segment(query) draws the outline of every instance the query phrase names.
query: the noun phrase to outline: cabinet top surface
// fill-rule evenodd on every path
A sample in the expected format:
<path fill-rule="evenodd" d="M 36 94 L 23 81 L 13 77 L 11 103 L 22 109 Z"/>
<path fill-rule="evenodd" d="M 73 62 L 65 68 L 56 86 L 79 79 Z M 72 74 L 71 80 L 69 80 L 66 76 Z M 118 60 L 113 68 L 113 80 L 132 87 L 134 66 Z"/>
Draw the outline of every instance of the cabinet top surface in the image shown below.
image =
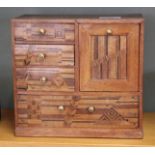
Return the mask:
<path fill-rule="evenodd" d="M 88 16 L 72 15 L 61 15 L 57 16 L 53 15 L 23 15 L 15 18 L 12 20 L 54 20 L 58 21 L 63 20 L 67 22 L 67 21 L 74 22 L 75 22 L 75 20 L 80 22 L 81 20 L 81 22 L 88 21 L 123 21 L 121 20 L 127 21 L 127 20 L 131 21 L 135 21 L 139 22 L 143 21 L 143 18 L 141 14 L 130 14 L 128 15 L 104 15 L 92 16 Z"/>

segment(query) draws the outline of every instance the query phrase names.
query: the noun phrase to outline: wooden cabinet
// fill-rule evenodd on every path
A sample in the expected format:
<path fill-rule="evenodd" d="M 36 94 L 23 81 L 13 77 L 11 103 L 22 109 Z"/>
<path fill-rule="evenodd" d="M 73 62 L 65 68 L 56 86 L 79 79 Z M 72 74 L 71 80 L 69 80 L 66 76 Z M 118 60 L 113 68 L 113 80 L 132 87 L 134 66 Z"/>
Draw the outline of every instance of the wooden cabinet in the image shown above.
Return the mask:
<path fill-rule="evenodd" d="M 47 136 L 80 137 L 136 138 L 143 138 L 142 120 L 143 116 L 142 110 L 143 78 L 143 19 L 141 16 L 115 17 L 105 17 L 79 18 L 75 17 L 63 18 L 56 18 L 47 16 L 23 16 L 12 20 L 12 30 L 14 81 L 15 115 L 15 134 L 18 136 Z"/>

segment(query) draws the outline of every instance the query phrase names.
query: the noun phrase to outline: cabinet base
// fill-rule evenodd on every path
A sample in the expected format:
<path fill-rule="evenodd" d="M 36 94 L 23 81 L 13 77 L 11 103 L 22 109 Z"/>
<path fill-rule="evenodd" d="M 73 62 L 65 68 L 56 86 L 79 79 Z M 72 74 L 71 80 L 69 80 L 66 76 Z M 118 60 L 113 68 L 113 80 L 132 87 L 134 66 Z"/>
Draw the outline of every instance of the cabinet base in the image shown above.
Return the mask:
<path fill-rule="evenodd" d="M 65 137 L 92 137 L 109 138 L 143 138 L 143 133 L 142 129 L 101 129 L 89 129 L 71 128 L 37 128 L 21 127 L 17 127 L 15 130 L 15 134 L 16 136 L 29 137 Z"/>

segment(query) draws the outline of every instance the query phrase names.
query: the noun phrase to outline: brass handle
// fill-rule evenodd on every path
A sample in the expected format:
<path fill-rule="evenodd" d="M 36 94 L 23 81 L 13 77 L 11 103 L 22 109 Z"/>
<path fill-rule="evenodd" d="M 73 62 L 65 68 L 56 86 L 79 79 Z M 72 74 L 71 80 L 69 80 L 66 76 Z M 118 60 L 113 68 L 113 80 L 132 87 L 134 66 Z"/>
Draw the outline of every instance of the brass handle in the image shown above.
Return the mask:
<path fill-rule="evenodd" d="M 89 113 L 93 113 L 95 111 L 95 107 L 94 106 L 90 106 L 89 108 L 88 106 L 88 111 Z"/>
<path fill-rule="evenodd" d="M 111 29 L 107 29 L 107 34 L 112 34 L 112 30 Z"/>
<path fill-rule="evenodd" d="M 61 106 L 58 106 L 58 110 L 60 111 L 64 111 L 64 109 L 65 109 L 63 105 L 59 105 Z"/>
<path fill-rule="evenodd" d="M 40 29 L 39 30 L 39 31 L 41 35 L 45 35 L 46 34 L 46 30 L 42 28 Z"/>
<path fill-rule="evenodd" d="M 43 83 L 45 83 L 47 80 L 47 78 L 45 77 L 41 77 L 40 81 Z"/>
<path fill-rule="evenodd" d="M 38 61 L 43 61 L 45 58 L 45 54 L 43 53 L 39 53 L 38 56 Z"/>

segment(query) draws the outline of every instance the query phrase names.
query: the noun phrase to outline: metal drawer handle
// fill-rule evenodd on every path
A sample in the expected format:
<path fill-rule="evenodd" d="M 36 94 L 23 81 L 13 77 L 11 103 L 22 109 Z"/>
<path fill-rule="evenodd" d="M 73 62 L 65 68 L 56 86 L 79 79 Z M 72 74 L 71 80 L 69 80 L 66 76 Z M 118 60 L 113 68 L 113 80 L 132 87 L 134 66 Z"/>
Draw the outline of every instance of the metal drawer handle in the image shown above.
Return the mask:
<path fill-rule="evenodd" d="M 107 34 L 112 34 L 112 30 L 111 29 L 107 29 Z"/>
<path fill-rule="evenodd" d="M 60 111 L 64 111 L 64 109 L 65 109 L 63 105 L 59 105 L 61 106 L 58 106 L 58 110 Z"/>
<path fill-rule="evenodd" d="M 43 61 L 45 59 L 46 55 L 43 53 L 39 53 L 37 57 L 38 59 L 38 61 Z"/>
<path fill-rule="evenodd" d="M 46 83 L 48 79 L 45 77 L 41 77 L 40 81 L 43 83 Z"/>
<path fill-rule="evenodd" d="M 93 106 L 89 106 L 88 108 L 88 112 L 91 113 L 93 113 L 95 111 L 95 107 Z"/>
<path fill-rule="evenodd" d="M 41 35 L 45 35 L 46 34 L 46 30 L 42 28 L 40 30 L 39 28 L 39 32 Z"/>

